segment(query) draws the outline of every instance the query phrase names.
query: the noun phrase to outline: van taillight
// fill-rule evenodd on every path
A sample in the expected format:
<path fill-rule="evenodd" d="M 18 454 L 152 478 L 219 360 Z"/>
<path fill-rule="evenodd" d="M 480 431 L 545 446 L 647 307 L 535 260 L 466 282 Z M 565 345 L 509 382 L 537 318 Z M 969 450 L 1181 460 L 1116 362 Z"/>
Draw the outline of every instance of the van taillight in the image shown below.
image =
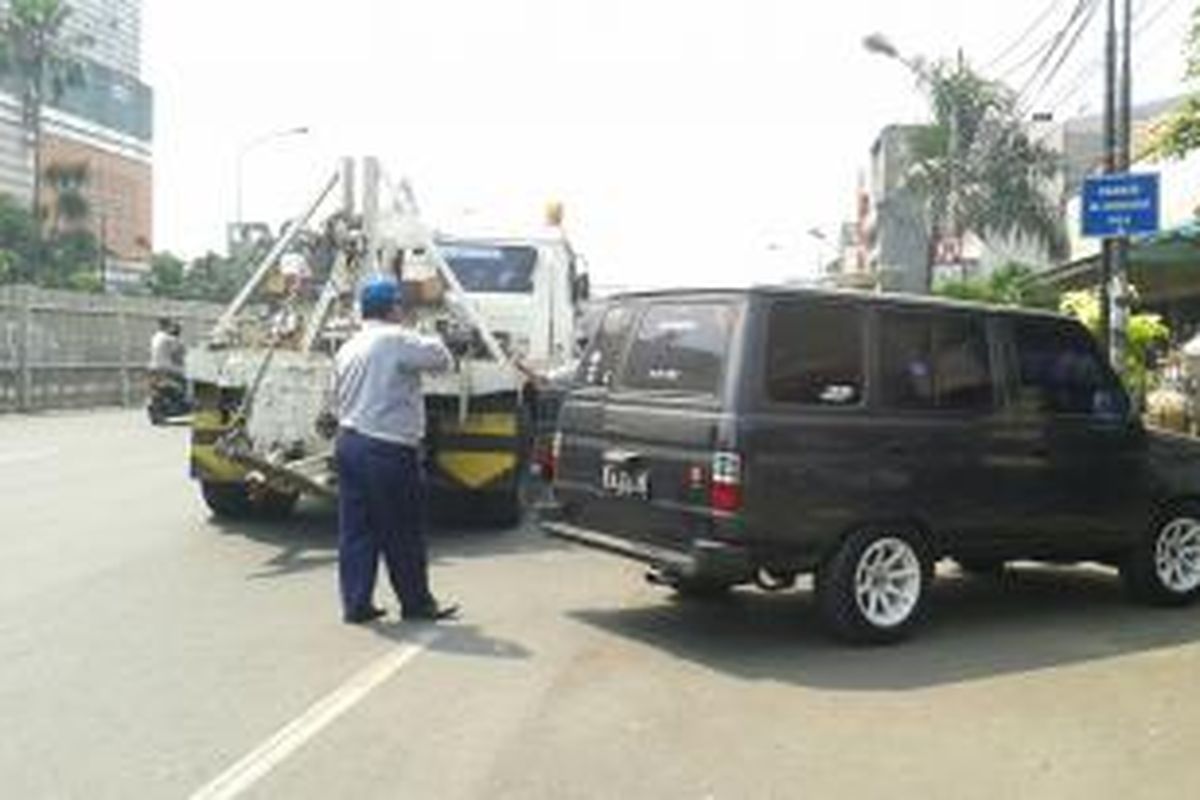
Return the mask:
<path fill-rule="evenodd" d="M 740 454 L 732 452 L 718 452 L 713 455 L 709 494 L 709 505 L 714 510 L 725 512 L 738 512 L 742 505 L 742 460 Z"/>

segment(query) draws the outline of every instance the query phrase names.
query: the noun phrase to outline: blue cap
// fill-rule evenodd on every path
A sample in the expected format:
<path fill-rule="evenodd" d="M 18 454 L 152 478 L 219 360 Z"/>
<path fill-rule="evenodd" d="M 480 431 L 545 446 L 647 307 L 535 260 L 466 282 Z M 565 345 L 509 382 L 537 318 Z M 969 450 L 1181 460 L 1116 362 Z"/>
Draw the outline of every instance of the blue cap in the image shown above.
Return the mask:
<path fill-rule="evenodd" d="M 363 316 L 379 316 L 384 314 L 401 301 L 402 297 L 402 290 L 395 280 L 382 276 L 376 276 L 369 279 L 361 286 L 359 294 L 360 308 Z"/>

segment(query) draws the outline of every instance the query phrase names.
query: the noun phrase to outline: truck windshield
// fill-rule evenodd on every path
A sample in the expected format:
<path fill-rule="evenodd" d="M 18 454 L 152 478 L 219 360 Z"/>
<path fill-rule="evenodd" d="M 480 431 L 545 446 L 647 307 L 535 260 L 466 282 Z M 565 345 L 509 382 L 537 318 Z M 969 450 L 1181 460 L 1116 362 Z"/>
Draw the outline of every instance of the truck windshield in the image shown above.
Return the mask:
<path fill-rule="evenodd" d="M 485 293 L 531 293 L 533 289 L 533 272 L 538 252 L 530 246 L 495 246 L 484 244 L 454 243 L 439 245 L 442 255 L 466 292 Z"/>

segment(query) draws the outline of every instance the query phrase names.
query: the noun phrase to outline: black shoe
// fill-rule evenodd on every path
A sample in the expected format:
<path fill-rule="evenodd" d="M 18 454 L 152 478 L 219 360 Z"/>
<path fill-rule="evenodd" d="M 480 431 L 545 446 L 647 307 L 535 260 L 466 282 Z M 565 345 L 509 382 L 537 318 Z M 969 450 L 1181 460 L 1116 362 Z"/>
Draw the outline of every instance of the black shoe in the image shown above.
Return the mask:
<path fill-rule="evenodd" d="M 413 609 L 403 609 L 401 615 L 402 619 L 406 621 L 437 621 L 451 619 L 457 616 L 460 609 L 458 604 L 450 604 L 442 605 L 434 601 L 427 605 Z"/>
<path fill-rule="evenodd" d="M 345 613 L 343 617 L 343 621 L 348 624 L 366 624 L 382 617 L 386 614 L 384 609 L 372 606 L 365 608 Z"/>

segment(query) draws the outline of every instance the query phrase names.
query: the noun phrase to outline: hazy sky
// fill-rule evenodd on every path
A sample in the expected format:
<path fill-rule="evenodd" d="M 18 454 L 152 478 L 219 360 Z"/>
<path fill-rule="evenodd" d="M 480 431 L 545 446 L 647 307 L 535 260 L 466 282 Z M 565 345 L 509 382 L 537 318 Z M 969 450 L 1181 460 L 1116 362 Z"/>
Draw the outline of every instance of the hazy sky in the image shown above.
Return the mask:
<path fill-rule="evenodd" d="M 298 212 L 342 154 L 377 154 L 393 174 L 410 176 L 431 221 L 449 229 L 466 216 L 537 224 L 549 199 L 566 202 L 568 226 L 600 284 L 718 283 L 778 280 L 812 271 L 823 246 L 805 232 L 814 227 L 830 231 L 852 212 L 857 174 L 867 166 L 868 148 L 881 125 L 920 118 L 924 106 L 902 65 L 862 50 L 861 38 L 882 30 L 906 53 L 951 56 L 961 46 L 969 60 L 995 77 L 1015 69 L 1063 24 L 1076 0 L 908 0 L 837 0 L 825 4 L 790 0 L 343 0 L 331 4 L 280 0 L 144 0 L 144 74 L 156 90 L 155 245 L 189 256 L 222 246 L 225 221 L 234 217 L 236 155 L 246 143 L 270 131 L 308 125 L 310 135 L 275 140 L 245 153 L 244 216 L 276 223 Z M 1134 0 L 1138 18 L 1136 98 L 1156 97 L 1179 90 L 1181 41 L 1193 0 Z M 1065 117 L 1099 105 L 1102 15 L 1035 107 Z M 1009 77 L 1019 88 L 1036 61 Z M 1052 8 L 1044 23 L 1022 37 L 1038 15 Z"/>

